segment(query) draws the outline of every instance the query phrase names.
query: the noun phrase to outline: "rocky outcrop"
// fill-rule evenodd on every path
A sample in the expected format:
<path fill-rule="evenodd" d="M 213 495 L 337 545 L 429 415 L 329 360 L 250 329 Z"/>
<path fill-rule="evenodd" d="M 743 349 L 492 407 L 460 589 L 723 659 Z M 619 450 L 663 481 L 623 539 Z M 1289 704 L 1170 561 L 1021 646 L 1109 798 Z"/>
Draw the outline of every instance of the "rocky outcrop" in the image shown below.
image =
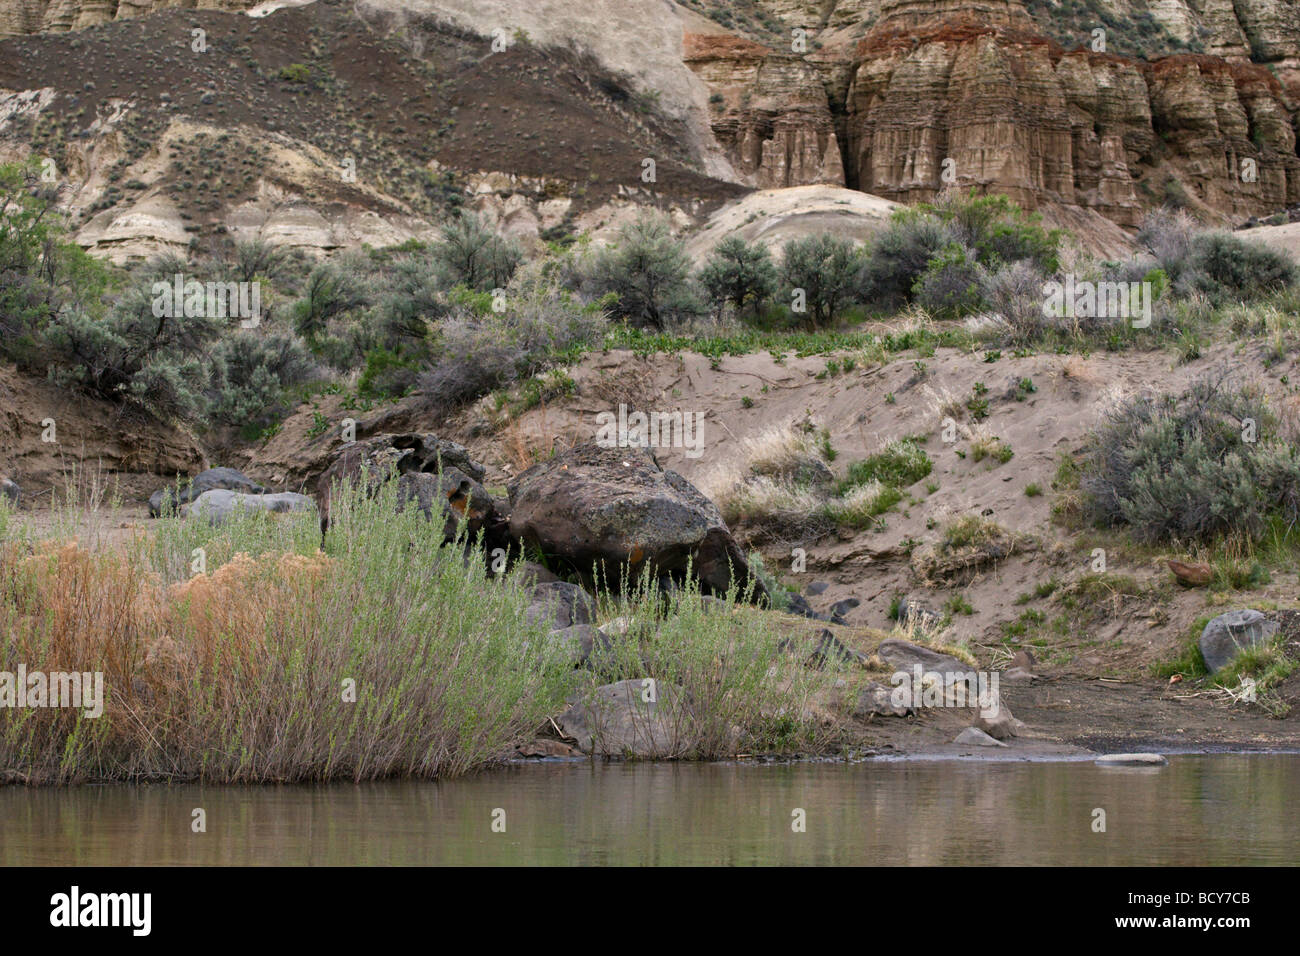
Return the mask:
<path fill-rule="evenodd" d="M 1233 222 L 1300 202 L 1300 160 L 1296 156 L 1295 110 L 1300 94 L 1300 6 L 1275 0 L 1253 0 L 1236 4 L 1205 0 L 1194 8 L 1182 3 L 1136 4 L 1125 15 L 1148 14 L 1170 32 L 1164 48 L 1207 49 L 1146 61 L 1091 50 L 1086 32 L 1070 50 L 1048 38 L 1019 0 L 884 0 L 862 16 L 875 15 L 873 27 L 860 42 L 797 54 L 728 35 L 688 36 L 686 60 L 713 91 L 711 118 L 715 135 L 738 171 L 756 186 L 842 180 L 848 187 L 905 203 L 931 200 L 947 185 L 1002 193 L 1058 222 L 1071 209 L 1094 212 L 1120 225 L 1134 226 L 1147 209 L 1171 200 Z M 788 23 L 818 24 L 811 6 L 792 4 L 777 12 Z M 843 156 L 835 163 L 824 148 L 833 139 Z"/>
<path fill-rule="evenodd" d="M 1086 207 L 1124 225 L 1135 225 L 1145 208 L 1164 200 L 1164 183 L 1172 179 L 1190 202 L 1236 219 L 1300 199 L 1300 163 L 1295 156 L 1295 135 L 1279 83 L 1263 68 L 1201 56 L 1172 56 L 1149 64 L 1085 50 L 1067 52 L 1041 37 L 960 21 L 918 36 L 883 29 L 864 41 L 851 89 L 848 113 L 850 183 L 863 190 L 901 201 L 931 200 L 945 184 L 1004 193 L 1031 209 L 1051 202 Z M 1153 181 L 1150 194 L 1139 194 L 1137 180 L 1147 174 Z"/>
<path fill-rule="evenodd" d="M 324 525 L 329 526 L 331 496 L 347 485 L 359 487 L 374 495 L 386 481 L 397 480 L 397 503 L 399 507 L 415 506 L 428 518 L 444 521 L 444 537 L 454 538 L 463 522 L 471 536 L 485 530 L 494 530 L 499 523 L 496 503 L 481 483 L 485 475 L 484 466 L 472 460 L 463 446 L 430 434 L 403 433 L 378 435 L 346 445 L 315 483 L 315 489 Z"/>
<path fill-rule="evenodd" d="M 0 5 L 0 37 L 43 32 L 61 32 L 81 29 L 116 20 L 137 17 L 167 8 L 208 9 L 235 11 L 244 11 L 261 4 L 264 0 L 4 0 Z"/>
<path fill-rule="evenodd" d="M 710 115 L 712 132 L 745 183 L 765 189 L 826 183 L 844 185 L 844 174 L 839 143 L 830 111 L 826 92 L 816 70 L 794 52 L 781 53 L 737 36 L 685 34 L 685 63 L 711 88 Z"/>

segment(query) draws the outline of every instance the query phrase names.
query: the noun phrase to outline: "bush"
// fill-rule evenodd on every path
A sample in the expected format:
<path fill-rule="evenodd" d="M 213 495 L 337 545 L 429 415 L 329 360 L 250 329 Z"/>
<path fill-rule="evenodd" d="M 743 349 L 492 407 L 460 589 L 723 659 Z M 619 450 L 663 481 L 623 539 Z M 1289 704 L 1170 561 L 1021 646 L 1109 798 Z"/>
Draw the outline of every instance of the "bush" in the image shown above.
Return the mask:
<path fill-rule="evenodd" d="M 646 325 L 662 330 L 701 313 L 703 308 L 690 281 L 690 261 L 683 244 L 673 237 L 666 217 L 647 214 L 622 227 L 615 245 L 601 250 L 596 256 L 587 281 L 597 297 L 612 293 L 616 300 L 614 314 L 637 325 Z"/>
<path fill-rule="evenodd" d="M 309 342 L 315 342 L 327 333 L 330 322 L 368 304 L 369 292 L 363 279 L 355 272 L 336 263 L 326 262 L 313 269 L 307 280 L 302 298 L 295 302 L 293 308 L 295 328 L 299 335 Z"/>
<path fill-rule="evenodd" d="M 205 316 L 155 316 L 152 287 L 154 280 L 168 282 L 180 267 L 169 260 L 156 263 L 100 319 L 82 310 L 65 310 L 51 320 L 43 332 L 45 354 L 50 358 L 50 379 L 57 384 L 74 387 L 96 397 L 111 400 L 131 400 L 161 417 L 201 418 L 205 405 L 203 394 L 209 368 L 200 360 L 206 346 L 216 338 L 226 320 Z"/>
<path fill-rule="evenodd" d="M 874 481 L 902 488 L 908 487 L 930 474 L 932 470 L 932 463 L 925 451 L 912 439 L 903 439 L 890 443 L 880 452 L 850 466 L 843 485 L 844 489 Z"/>
<path fill-rule="evenodd" d="M 1262 245 L 1248 242 L 1223 232 L 1213 232 L 1195 236 L 1183 274 L 1186 286 L 1193 290 L 1200 291 L 1220 302 L 1231 300 L 1248 301 L 1295 285 L 1297 274 L 1295 263 L 1284 253 Z"/>
<path fill-rule="evenodd" d="M 1236 531 L 1257 540 L 1273 514 L 1290 523 L 1300 520 L 1300 462 L 1295 448 L 1276 434 L 1276 421 L 1257 392 L 1231 384 L 1225 377 L 1203 379 L 1181 396 L 1140 395 L 1117 405 L 1097 431 L 1083 469 L 1084 513 L 1100 525 L 1128 525 L 1137 539 L 1149 542 L 1207 540 Z M 1254 421 L 1255 442 L 1242 440 L 1247 420 Z"/>
<path fill-rule="evenodd" d="M 1176 279 L 1189 255 L 1197 227 L 1194 219 L 1185 212 L 1166 207 L 1150 212 L 1143 220 L 1136 237 L 1137 242 L 1153 256 L 1156 264 L 1172 277 Z"/>
<path fill-rule="evenodd" d="M 459 217 L 442 228 L 440 242 L 433 246 L 432 255 L 447 283 L 464 285 L 477 291 L 488 291 L 506 287 L 523 258 L 522 252 L 517 243 L 499 236 L 485 225 L 481 219 L 472 213 L 462 213 Z"/>
<path fill-rule="evenodd" d="M 1044 313 L 1044 276 L 1031 261 L 1022 260 L 996 272 L 986 274 L 982 279 L 981 294 L 989 309 L 998 315 L 1006 328 L 1004 343 L 1009 346 L 1022 346 L 1041 339 L 1053 323 Z"/>
<path fill-rule="evenodd" d="M 875 299 L 881 308 L 897 307 L 909 299 L 914 285 L 925 271 L 931 258 L 952 242 L 953 236 L 934 215 L 912 210 L 900 210 L 894 214 L 890 226 L 877 237 L 866 253 L 858 280 L 860 297 L 868 301 Z"/>
<path fill-rule="evenodd" d="M 720 314 L 726 304 L 730 303 L 739 315 L 748 305 L 757 308 L 775 293 L 777 282 L 777 270 L 766 247 L 758 243 L 750 244 L 738 237 L 733 236 L 722 240 L 710 254 L 699 275 L 700 282 Z"/>
<path fill-rule="evenodd" d="M 912 288 L 915 301 L 938 318 L 956 318 L 978 311 L 983 305 L 982 287 L 987 277 L 987 270 L 976 260 L 973 251 L 954 242 L 931 259 L 925 271 Z"/>
<path fill-rule="evenodd" d="M 855 299 L 861 259 L 852 242 L 829 234 L 819 234 L 791 240 L 784 245 L 780 279 L 793 297 L 794 290 L 803 290 L 806 309 L 810 325 L 815 328 L 829 324 L 844 306 Z"/>
<path fill-rule="evenodd" d="M 44 371 L 51 359 L 44 335 L 49 322 L 64 312 L 73 312 L 97 318 L 104 312 L 103 299 L 111 283 L 108 270 L 74 243 L 61 241 L 61 231 L 55 220 L 56 187 L 41 183 L 39 165 L 33 163 L 0 165 L 0 291 L 0 355 L 32 370 Z"/>
<path fill-rule="evenodd" d="M 299 340 L 283 333 L 272 332 L 260 333 L 241 332 L 219 341 L 213 350 L 208 401 L 209 415 L 213 420 L 230 425 L 265 425 L 271 413 L 280 411 L 285 388 L 308 380 L 316 369 L 310 355 Z"/>
<path fill-rule="evenodd" d="M 429 404 L 450 408 L 469 402 L 495 389 L 543 370 L 577 347 L 589 345 L 601 339 L 608 322 L 600 312 L 580 308 L 567 294 L 554 289 L 530 296 L 501 314 L 491 312 L 481 315 L 463 308 L 444 319 L 434 346 L 434 358 L 418 378 L 418 386 Z"/>
<path fill-rule="evenodd" d="M 1061 235 L 1058 230 L 1044 230 L 1038 214 L 1027 214 L 1008 198 L 1001 195 L 977 196 L 973 191 L 965 194 L 955 191 L 943 193 L 934 204 L 924 207 L 945 224 L 956 240 L 973 251 L 979 263 L 995 270 L 1006 264 L 1022 260 L 1031 260 L 1042 272 L 1053 273 L 1059 269 L 1058 253 Z"/>

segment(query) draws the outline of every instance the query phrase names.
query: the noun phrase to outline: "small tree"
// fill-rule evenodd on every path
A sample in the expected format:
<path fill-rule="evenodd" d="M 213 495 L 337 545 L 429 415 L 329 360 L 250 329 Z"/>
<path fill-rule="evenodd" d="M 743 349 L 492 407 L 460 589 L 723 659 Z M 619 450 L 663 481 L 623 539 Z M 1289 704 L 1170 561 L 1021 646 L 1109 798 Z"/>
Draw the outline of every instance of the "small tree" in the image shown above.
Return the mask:
<path fill-rule="evenodd" d="M 310 343 L 326 333 L 330 320 L 368 304 L 368 291 L 358 276 L 338 264 L 327 262 L 318 266 L 311 272 L 305 285 L 303 297 L 293 304 L 295 331 Z"/>
<path fill-rule="evenodd" d="M 829 324 L 844 306 L 854 299 L 861 259 L 851 241 L 823 233 L 789 241 L 783 248 L 781 277 L 794 302 L 801 289 L 804 308 L 812 328 Z"/>
<path fill-rule="evenodd" d="M 613 293 L 617 298 L 614 314 L 662 330 L 674 322 L 699 313 L 701 308 L 690 282 L 690 261 L 681 242 L 673 238 L 667 221 L 663 216 L 645 215 L 622 228 L 617 244 L 603 250 L 597 255 L 591 278 L 598 295 Z"/>
<path fill-rule="evenodd" d="M 724 239 L 713 249 L 699 275 L 699 280 L 719 312 L 729 302 L 738 314 L 748 305 L 758 306 L 774 294 L 777 286 L 778 273 L 767 249 L 759 243 L 749 244 L 736 235 Z"/>
<path fill-rule="evenodd" d="M 441 241 L 432 248 L 434 258 L 451 284 L 461 284 L 477 291 L 488 291 L 506 286 L 522 260 L 522 252 L 516 243 L 502 238 L 494 232 L 476 215 L 466 212 L 442 228 Z"/>

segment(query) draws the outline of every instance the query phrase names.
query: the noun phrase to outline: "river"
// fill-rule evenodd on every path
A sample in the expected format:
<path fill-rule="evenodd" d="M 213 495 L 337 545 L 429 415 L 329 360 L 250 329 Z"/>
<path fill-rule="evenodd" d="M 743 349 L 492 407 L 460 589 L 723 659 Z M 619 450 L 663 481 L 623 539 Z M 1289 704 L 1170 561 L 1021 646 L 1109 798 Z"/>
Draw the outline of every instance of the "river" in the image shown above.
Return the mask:
<path fill-rule="evenodd" d="M 52 789 L 0 788 L 0 865 L 66 865 L 783 864 L 858 865 L 923 864 L 1064 864 L 1103 865 L 1292 864 L 1300 846 L 1300 817 L 1293 808 L 1300 789 L 1300 754 L 1172 756 L 1164 768 L 1106 768 L 1088 761 L 874 760 L 851 764 L 642 764 L 559 762 L 520 764 L 447 782 L 393 782 L 353 785 L 227 787 L 144 785 Z"/>

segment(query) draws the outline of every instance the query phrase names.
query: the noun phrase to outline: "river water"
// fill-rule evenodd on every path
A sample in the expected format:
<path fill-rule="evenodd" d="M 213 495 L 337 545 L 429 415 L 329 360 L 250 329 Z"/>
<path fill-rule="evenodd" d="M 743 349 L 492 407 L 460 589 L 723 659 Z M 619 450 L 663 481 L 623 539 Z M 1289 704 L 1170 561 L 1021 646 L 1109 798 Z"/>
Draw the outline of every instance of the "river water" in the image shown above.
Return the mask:
<path fill-rule="evenodd" d="M 945 760 L 876 760 L 852 764 L 641 764 L 558 762 L 523 764 L 443 783 L 401 782 L 355 785 L 236 787 L 176 786 L 101 786 L 60 789 L 0 788 L 0 865 L 97 865 L 752 864 L 888 865 L 893 864 L 1291 864 L 1300 860 L 1300 755 L 1173 756 L 1164 768 L 1108 768 L 1082 762 L 1001 762 Z M 194 832 L 196 808 L 202 810 L 207 832 Z"/>

